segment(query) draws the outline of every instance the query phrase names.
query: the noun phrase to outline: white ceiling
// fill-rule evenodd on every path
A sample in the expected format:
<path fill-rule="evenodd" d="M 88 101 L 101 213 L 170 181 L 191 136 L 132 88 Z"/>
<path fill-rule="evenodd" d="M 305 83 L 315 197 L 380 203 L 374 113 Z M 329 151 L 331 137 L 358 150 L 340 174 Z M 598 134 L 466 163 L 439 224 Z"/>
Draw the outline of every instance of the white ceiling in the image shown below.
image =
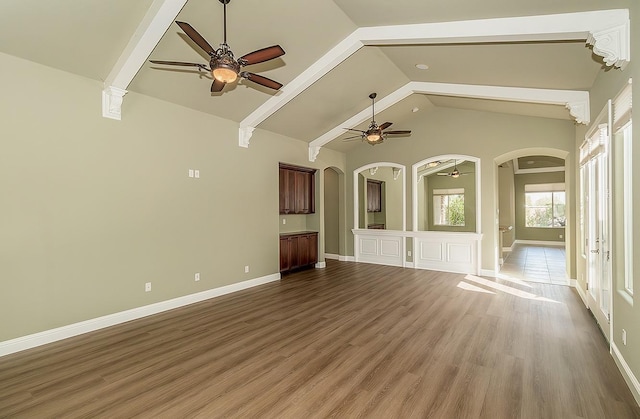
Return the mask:
<path fill-rule="evenodd" d="M 588 90 L 603 67 L 602 59 L 593 53 L 583 39 L 567 41 L 543 42 L 367 46 L 361 48 L 262 122 L 258 127 L 309 142 L 370 107 L 369 93 L 378 92 L 378 100 L 412 81 L 571 90 Z M 287 85 L 359 27 L 552 14 L 628 7 L 630 0 L 487 0 L 480 2 L 476 0 L 232 0 L 228 7 L 228 42 L 236 57 L 273 44 L 280 44 L 287 53 L 281 58 L 246 68 Z M 3 0 L 0 4 L 0 24 L 3 29 L 0 51 L 96 80 L 106 79 L 154 0 Z M 215 95 L 210 93 L 211 76 L 183 68 L 161 68 L 146 61 L 127 89 L 238 122 L 242 121 L 276 93 L 246 80 Z M 393 129 L 411 129 L 414 106 L 426 112 L 434 106 L 484 110 L 570 120 L 569 111 L 562 106 L 505 102 L 493 100 L 414 94 L 381 112 L 376 121 L 394 121 Z M 190 23 L 214 46 L 222 42 L 222 4 L 217 0 L 189 0 L 176 19 Z M 172 23 L 148 58 L 152 59 L 207 63 L 206 55 Z M 355 143 L 345 143 L 339 138 L 325 146 L 347 152 Z M 419 70 L 414 66 L 419 63 L 428 64 L 429 70 Z"/>

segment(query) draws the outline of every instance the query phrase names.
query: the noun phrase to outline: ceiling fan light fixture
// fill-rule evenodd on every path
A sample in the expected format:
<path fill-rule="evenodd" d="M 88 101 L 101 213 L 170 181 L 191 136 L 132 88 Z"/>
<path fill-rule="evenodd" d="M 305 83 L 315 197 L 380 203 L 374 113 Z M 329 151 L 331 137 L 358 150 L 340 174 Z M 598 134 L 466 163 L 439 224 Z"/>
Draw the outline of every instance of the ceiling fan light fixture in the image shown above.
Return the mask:
<path fill-rule="evenodd" d="M 240 67 L 230 54 L 225 54 L 220 56 L 213 59 L 211 63 L 212 72 L 212 76 L 217 80 L 221 82 L 228 83 L 233 83 L 238 78 L 238 74 L 240 70 Z"/>
<path fill-rule="evenodd" d="M 374 132 L 367 133 L 366 138 L 368 142 L 372 143 L 376 143 L 381 141 L 382 137 L 380 133 L 376 131 Z"/>
<path fill-rule="evenodd" d="M 428 168 L 432 168 L 437 166 L 440 165 L 441 162 L 436 160 L 437 161 L 432 161 L 427 163 L 426 165 Z"/>

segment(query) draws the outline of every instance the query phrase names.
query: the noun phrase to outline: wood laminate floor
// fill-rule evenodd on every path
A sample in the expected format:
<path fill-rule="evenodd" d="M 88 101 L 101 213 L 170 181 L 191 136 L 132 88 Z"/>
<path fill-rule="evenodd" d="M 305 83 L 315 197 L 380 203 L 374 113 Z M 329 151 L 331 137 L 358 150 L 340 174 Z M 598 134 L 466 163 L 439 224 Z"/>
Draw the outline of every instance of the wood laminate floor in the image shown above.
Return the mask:
<path fill-rule="evenodd" d="M 12 355 L 0 358 L 0 417 L 19 418 L 129 418 L 237 417 L 242 418 L 539 418 L 640 418 L 640 411 L 616 366 L 596 325 L 572 288 L 550 284 L 518 283 L 456 274 L 331 261 L 326 268 L 287 275 L 283 280 Z"/>

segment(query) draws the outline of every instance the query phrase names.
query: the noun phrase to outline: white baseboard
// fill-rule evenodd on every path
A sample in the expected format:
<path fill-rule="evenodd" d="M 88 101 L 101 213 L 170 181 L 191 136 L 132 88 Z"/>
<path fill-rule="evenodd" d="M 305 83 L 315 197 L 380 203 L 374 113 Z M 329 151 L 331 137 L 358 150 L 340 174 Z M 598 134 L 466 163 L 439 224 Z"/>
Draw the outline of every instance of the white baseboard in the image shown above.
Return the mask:
<path fill-rule="evenodd" d="M 504 252 L 510 252 L 512 251 L 512 247 L 503 247 L 502 250 Z"/>
<path fill-rule="evenodd" d="M 584 305 L 588 308 L 588 306 L 586 290 L 583 289 L 580 284 L 577 280 L 573 280 L 571 281 L 575 281 L 575 287 L 579 295 L 582 300 Z"/>
<path fill-rule="evenodd" d="M 342 261 L 354 262 L 356 257 L 352 256 L 346 256 L 335 254 L 326 254 L 325 252 L 325 259 L 337 260 Z"/>
<path fill-rule="evenodd" d="M 416 269 L 415 268 L 415 263 L 412 261 L 406 261 L 405 263 L 405 267 L 408 268 Z"/>
<path fill-rule="evenodd" d="M 0 343 L 0 356 L 3 356 L 68 338 L 148 316 L 231 293 L 280 280 L 280 273 L 269 275 L 193 294 L 140 307 L 76 323 L 5 341 Z"/>
<path fill-rule="evenodd" d="M 637 378 L 634 374 L 614 342 L 612 341 L 611 345 L 612 351 L 612 355 L 617 365 L 632 393 L 637 403 L 640 405 L 640 383 Z"/>
<path fill-rule="evenodd" d="M 326 268 L 326 262 L 324 261 L 320 262 L 318 262 L 315 264 L 315 268 L 318 269 Z"/>
<path fill-rule="evenodd" d="M 480 276 L 493 277 L 493 278 L 497 277 L 497 273 L 495 270 L 481 269 L 480 270 L 479 274 Z"/>
<path fill-rule="evenodd" d="M 519 239 L 514 241 L 514 244 L 524 244 L 535 245 L 552 246 L 565 247 L 565 242 L 563 241 L 552 241 L 530 240 L 521 240 Z"/>

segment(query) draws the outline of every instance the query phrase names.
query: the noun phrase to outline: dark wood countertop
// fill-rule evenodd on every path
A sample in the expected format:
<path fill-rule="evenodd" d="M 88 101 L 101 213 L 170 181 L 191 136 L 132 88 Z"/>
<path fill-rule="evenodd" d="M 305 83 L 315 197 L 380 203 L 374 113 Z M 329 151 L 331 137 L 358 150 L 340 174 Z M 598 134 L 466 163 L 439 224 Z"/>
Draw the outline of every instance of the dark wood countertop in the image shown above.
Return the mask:
<path fill-rule="evenodd" d="M 319 232 L 315 231 L 296 231 L 292 232 L 280 233 L 280 237 L 292 236 L 296 235 L 311 234 L 316 234 Z"/>

